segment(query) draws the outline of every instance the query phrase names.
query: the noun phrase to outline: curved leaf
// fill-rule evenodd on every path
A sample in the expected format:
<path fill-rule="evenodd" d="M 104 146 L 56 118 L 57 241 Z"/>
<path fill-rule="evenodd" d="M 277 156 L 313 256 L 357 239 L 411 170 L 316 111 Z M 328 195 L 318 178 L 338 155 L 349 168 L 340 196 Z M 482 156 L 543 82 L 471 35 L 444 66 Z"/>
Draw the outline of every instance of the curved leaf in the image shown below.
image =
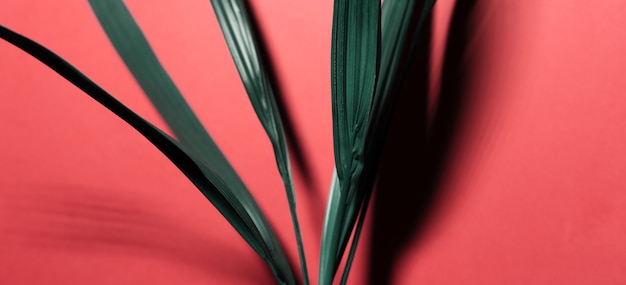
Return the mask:
<path fill-rule="evenodd" d="M 218 21 L 234 62 L 236 66 L 251 103 L 265 131 L 269 138 L 273 148 L 278 169 L 284 184 L 297 243 L 303 281 L 305 285 L 309 284 L 309 280 L 306 259 L 296 207 L 296 199 L 285 134 L 275 96 L 276 86 L 272 86 L 259 50 L 261 44 L 257 41 L 253 27 L 255 23 L 251 19 L 245 2 L 241 0 L 211 0 Z"/>
<path fill-rule="evenodd" d="M 145 137 L 172 161 L 184 174 L 218 210 L 261 257 L 267 262 L 280 284 L 295 284 L 290 271 L 284 272 L 275 259 L 276 251 L 281 249 L 275 247 L 262 233 L 272 232 L 263 215 L 257 208 L 241 200 L 239 196 L 235 195 L 229 185 L 218 173 L 199 158 L 197 154 L 185 146 L 180 144 L 172 138 L 139 116 L 122 104 L 64 60 L 49 50 L 33 41 L 16 33 L 5 27 L 0 25 L 0 37 L 29 54 L 49 67 L 129 124 Z"/>
<path fill-rule="evenodd" d="M 347 245 L 356 221 L 356 229 L 341 282 L 342 285 L 346 283 L 357 246 L 378 169 L 378 164 L 384 145 L 389 123 L 393 114 L 395 99 L 399 93 L 399 89 L 407 78 L 408 70 L 411 65 L 417 51 L 419 35 L 426 19 L 431 11 L 436 0 L 425 0 L 417 20 L 417 26 L 413 28 L 413 34 L 409 34 L 412 20 L 415 16 L 415 0 L 386 0 L 382 7 L 382 23 L 381 60 L 376 89 L 373 97 L 365 142 L 363 170 L 358 178 L 353 195 L 348 198 L 342 227 L 338 237 L 339 250 L 343 251 Z M 334 179 L 330 188 L 334 189 L 338 187 L 339 180 Z M 406 51 L 408 60 L 403 56 Z M 340 254 L 336 263 L 340 262 Z"/>
<path fill-rule="evenodd" d="M 334 4 L 331 61 L 331 79 L 334 145 L 336 170 L 340 187 L 333 187 L 328 202 L 323 231 L 320 259 L 319 284 L 331 284 L 346 246 L 342 239 L 346 221 L 351 220 L 357 205 L 351 202 L 358 179 L 363 169 L 364 144 L 373 95 L 376 87 L 379 59 L 380 33 L 380 2 L 376 0 L 336 0 Z"/>

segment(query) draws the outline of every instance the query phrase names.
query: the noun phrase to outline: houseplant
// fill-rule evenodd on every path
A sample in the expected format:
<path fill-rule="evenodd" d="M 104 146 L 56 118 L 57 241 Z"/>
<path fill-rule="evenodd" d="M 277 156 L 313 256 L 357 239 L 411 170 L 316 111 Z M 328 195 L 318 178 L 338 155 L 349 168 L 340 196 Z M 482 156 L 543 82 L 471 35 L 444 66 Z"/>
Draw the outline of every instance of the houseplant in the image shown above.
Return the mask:
<path fill-rule="evenodd" d="M 342 276 L 342 283 L 346 281 L 373 186 L 377 165 L 393 103 L 394 88 L 403 81 L 410 61 L 400 60 L 405 46 L 409 57 L 416 48 L 416 35 L 409 32 L 412 18 L 424 19 L 435 1 L 425 1 L 422 14 L 415 15 L 414 1 L 386 1 L 381 14 L 378 1 L 335 1 L 332 56 L 333 124 L 337 170 L 329 199 L 322 242 L 319 284 L 330 284 L 339 269 L 343 255 L 354 229 L 355 235 Z M 174 133 L 175 139 L 162 132 L 124 106 L 60 58 L 41 46 L 1 26 L 0 36 L 43 62 L 130 124 L 162 151 L 198 188 L 215 206 L 259 255 L 265 260 L 279 283 L 294 284 L 298 282 L 276 237 L 254 200 L 227 161 L 202 127 L 152 53 L 149 46 L 121 1 L 89 1 L 94 11 L 121 57 Z M 271 141 L 290 205 L 297 240 L 301 245 L 286 141 L 279 113 L 273 98 L 273 87 L 264 70 L 264 63 L 255 40 L 254 25 L 250 20 L 245 3 L 241 1 L 211 1 L 253 106 Z M 301 246 L 299 253 L 303 283 L 308 284 L 304 251 Z"/>

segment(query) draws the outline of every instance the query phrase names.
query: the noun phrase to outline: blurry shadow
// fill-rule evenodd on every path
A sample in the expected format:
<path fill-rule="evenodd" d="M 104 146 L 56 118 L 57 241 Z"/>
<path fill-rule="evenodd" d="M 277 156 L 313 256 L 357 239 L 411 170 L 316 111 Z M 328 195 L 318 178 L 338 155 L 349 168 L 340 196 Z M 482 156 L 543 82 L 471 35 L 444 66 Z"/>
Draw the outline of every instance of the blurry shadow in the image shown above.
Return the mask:
<path fill-rule="evenodd" d="M 283 88 L 277 75 L 275 67 L 267 47 L 264 34 L 260 27 L 257 17 L 248 0 L 244 0 L 243 2 L 247 9 L 251 22 L 251 26 L 253 34 L 258 44 L 259 52 L 260 56 L 265 68 L 268 79 L 273 88 L 276 101 L 283 125 L 291 157 L 294 161 L 297 168 L 302 177 L 304 183 L 311 192 L 316 188 L 315 181 L 312 176 L 310 163 L 306 156 L 302 147 L 301 139 L 293 122 L 293 116 L 285 104 L 285 97 Z"/>
<path fill-rule="evenodd" d="M 443 196 L 440 182 L 449 164 L 450 155 L 467 101 L 465 89 L 468 76 L 467 67 L 463 61 L 470 35 L 471 19 L 476 0 L 463 0 L 456 3 L 451 19 L 443 65 L 440 91 L 434 117 L 430 123 L 427 118 L 430 44 L 431 37 L 430 24 L 424 27 L 418 56 L 412 63 L 410 74 L 402 89 L 390 128 L 380 167 L 373 204 L 372 219 L 372 235 L 370 251 L 369 276 L 369 285 L 390 284 L 399 258 L 408 247 L 426 227 L 439 198 Z"/>
<path fill-rule="evenodd" d="M 213 240 L 209 234 L 182 226 L 178 222 L 151 209 L 159 206 L 152 205 L 147 201 L 138 201 L 132 197 L 106 194 L 112 192 L 105 189 L 98 189 L 49 185 L 42 187 L 26 187 L 26 189 L 12 189 L 15 194 L 1 196 L 7 206 L 4 210 L 14 218 L 0 226 L 1 241 L 24 246 L 32 250 L 48 249 L 77 252 L 91 254 L 95 253 L 116 254 L 121 256 L 151 258 L 184 265 L 209 276 L 224 275 L 249 284 L 255 284 L 261 280 L 272 282 L 273 278 L 269 270 L 259 270 L 258 265 L 263 263 L 260 257 L 256 263 L 239 248 Z M 251 262 L 240 262 L 247 259 Z"/>

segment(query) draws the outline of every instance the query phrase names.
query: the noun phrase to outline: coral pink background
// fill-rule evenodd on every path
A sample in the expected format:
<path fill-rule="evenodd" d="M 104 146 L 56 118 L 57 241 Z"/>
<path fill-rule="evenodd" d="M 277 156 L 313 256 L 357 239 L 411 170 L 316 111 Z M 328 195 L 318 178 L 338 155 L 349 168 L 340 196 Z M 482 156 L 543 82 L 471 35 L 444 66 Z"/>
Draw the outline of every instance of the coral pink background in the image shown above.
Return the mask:
<path fill-rule="evenodd" d="M 414 234 L 396 259 L 390 274 L 391 284 L 626 284 L 626 150 L 626 19 L 626 2 L 618 0 L 592 1 L 514 1 L 476 0 L 463 65 L 471 80 L 462 87 L 467 100 L 435 205 L 422 229 Z M 4 42 L 0 42 L 0 186 L 0 284 L 270 284 L 274 281 L 262 262 L 173 165 L 140 135 L 46 67 Z M 250 107 L 207 0 L 151 1 L 127 0 L 128 4 L 164 65 L 267 212 L 295 260 L 295 250 L 286 202 L 269 144 Z M 253 0 L 253 4 L 267 38 L 310 173 L 309 183 L 297 172 L 299 207 L 312 275 L 316 279 L 321 223 L 333 163 L 332 154 L 329 72 L 332 1 Z M 21 0 L 2 3 L 0 23 L 34 39 L 61 55 L 130 107 L 158 125 L 163 126 L 102 32 L 86 1 Z M 447 24 L 454 2 L 439 0 L 434 19 L 432 75 L 439 75 Z M 370 237 L 365 236 L 350 283 L 367 284 Z M 396 140 L 417 135 L 406 121 L 394 130 Z M 409 163 L 402 169 L 409 175 L 420 170 Z M 405 184 L 406 191 L 420 191 L 416 185 Z M 431 85 L 432 94 L 442 87 Z"/>

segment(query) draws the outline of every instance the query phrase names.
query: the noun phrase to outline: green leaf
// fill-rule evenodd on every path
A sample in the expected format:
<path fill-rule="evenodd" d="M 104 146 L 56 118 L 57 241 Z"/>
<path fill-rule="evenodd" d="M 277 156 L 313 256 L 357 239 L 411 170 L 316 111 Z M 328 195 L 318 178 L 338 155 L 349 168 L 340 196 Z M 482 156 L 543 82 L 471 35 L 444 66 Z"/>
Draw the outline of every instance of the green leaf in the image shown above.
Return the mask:
<path fill-rule="evenodd" d="M 304 247 L 297 215 L 295 193 L 285 134 L 275 96 L 276 87 L 272 85 L 260 53 L 260 44 L 256 37 L 254 28 L 255 24 L 249 14 L 248 8 L 245 2 L 241 0 L 211 0 L 216 16 L 229 49 L 251 103 L 272 144 L 278 169 L 284 184 L 297 243 L 301 270 L 304 284 L 309 284 L 309 280 Z"/>
<path fill-rule="evenodd" d="M 369 205 L 369 201 L 371 197 L 372 191 L 369 191 L 365 196 L 364 200 L 362 202 L 360 207 L 360 211 L 357 222 L 353 239 L 344 269 L 341 280 L 340 284 L 342 285 L 346 284 L 348 279 L 351 267 L 357 248 L 360 236 L 364 223 L 367 211 Z"/>
<path fill-rule="evenodd" d="M 393 113 L 393 107 L 394 99 L 400 91 L 399 89 L 405 80 L 418 48 L 418 40 L 425 21 L 432 10 L 435 0 L 425 0 L 412 35 L 407 35 L 410 29 L 411 20 L 415 17 L 415 0 L 391 0 L 384 2 L 382 17 L 382 51 L 381 68 L 376 92 L 373 99 L 371 115 L 368 128 L 368 137 L 366 141 L 368 157 L 379 156 L 379 154 L 372 154 L 382 151 L 390 118 Z M 403 51 L 407 50 L 408 45 L 407 58 L 403 58 Z"/>
<path fill-rule="evenodd" d="M 357 180 L 355 194 L 351 196 L 354 200 L 348 199 L 342 227 L 338 237 L 339 251 L 343 251 L 347 245 L 353 226 L 357 223 L 351 247 L 341 282 L 342 285 L 346 283 L 357 246 L 378 169 L 378 164 L 386 138 L 388 126 L 394 110 L 394 100 L 399 92 L 399 86 L 402 86 L 407 77 L 408 71 L 417 53 L 419 35 L 426 20 L 436 0 L 429 0 L 423 1 L 423 5 L 413 34 L 409 34 L 412 19 L 415 15 L 415 0 L 386 0 L 382 8 L 382 25 L 381 58 L 380 67 L 376 89 L 373 98 L 365 143 L 363 170 Z M 336 189 L 339 185 L 339 180 L 334 179 L 331 188 Z M 403 55 L 408 48 L 408 61 Z M 331 197 L 335 196 L 331 190 Z M 337 262 L 341 260 L 340 255 Z"/>
<path fill-rule="evenodd" d="M 268 264 L 273 273 L 281 284 L 295 284 L 293 275 L 286 263 L 286 257 L 276 254 L 283 251 L 277 244 L 276 236 L 252 199 L 253 204 L 234 193 L 226 180 L 210 166 L 200 159 L 198 154 L 186 146 L 181 144 L 133 112 L 90 80 L 67 62 L 49 50 L 33 41 L 18 34 L 0 25 L 0 37 L 29 54 L 49 67 L 129 124 L 145 137 L 170 159 L 233 226 L 236 230 Z M 288 270 L 284 269 L 283 261 L 276 258 L 284 258 Z"/>
<path fill-rule="evenodd" d="M 319 280 L 320 284 L 331 284 L 335 275 L 346 244 L 342 239 L 346 222 L 356 217 L 355 210 L 358 211 L 359 205 L 353 203 L 354 190 L 363 168 L 364 144 L 372 98 L 375 90 L 379 59 L 380 31 L 380 2 L 376 0 L 336 0 L 334 4 L 331 61 L 331 79 L 334 145 L 336 170 L 340 187 L 333 187 L 328 201 L 321 246 Z"/>
<path fill-rule="evenodd" d="M 172 131 L 175 137 L 183 144 L 194 150 L 204 160 L 224 176 L 230 185 L 238 185 L 233 188 L 246 190 L 243 183 L 211 137 L 207 132 L 167 73 L 161 65 L 142 32 L 130 13 L 121 0 L 90 0 L 89 3 L 94 13 L 112 44 L 139 85 Z"/>
<path fill-rule="evenodd" d="M 365 164 L 364 170 L 358 184 L 359 190 L 366 193 L 361 203 L 362 207 L 358 219 L 357 226 L 341 283 L 345 285 L 356 249 L 367 210 L 381 155 L 384 145 L 390 120 L 393 114 L 394 100 L 400 92 L 398 88 L 403 85 L 416 54 L 421 31 L 425 21 L 432 10 L 435 0 L 425 0 L 419 16 L 417 25 L 414 29 L 413 35 L 407 36 L 415 9 L 415 0 L 389 0 L 384 2 L 382 16 L 382 51 L 381 68 L 376 92 L 373 99 L 371 115 L 366 137 Z M 408 55 L 408 60 L 403 61 L 402 53 L 410 39 L 410 44 Z M 349 233 L 347 230 L 344 234 L 344 239 L 348 238 Z"/>
<path fill-rule="evenodd" d="M 377 174 L 379 160 L 385 143 L 389 125 L 395 108 L 395 102 L 408 75 L 411 66 L 416 56 L 420 35 L 425 22 L 432 10 L 435 0 L 424 0 L 417 21 L 417 25 L 413 30 L 413 34 L 407 35 L 410 29 L 411 19 L 418 15 L 414 15 L 415 8 L 413 0 L 388 0 L 383 7 L 383 40 L 381 70 L 376 92 L 374 96 L 365 143 L 365 165 L 357 187 L 360 192 L 371 191 Z"/>

